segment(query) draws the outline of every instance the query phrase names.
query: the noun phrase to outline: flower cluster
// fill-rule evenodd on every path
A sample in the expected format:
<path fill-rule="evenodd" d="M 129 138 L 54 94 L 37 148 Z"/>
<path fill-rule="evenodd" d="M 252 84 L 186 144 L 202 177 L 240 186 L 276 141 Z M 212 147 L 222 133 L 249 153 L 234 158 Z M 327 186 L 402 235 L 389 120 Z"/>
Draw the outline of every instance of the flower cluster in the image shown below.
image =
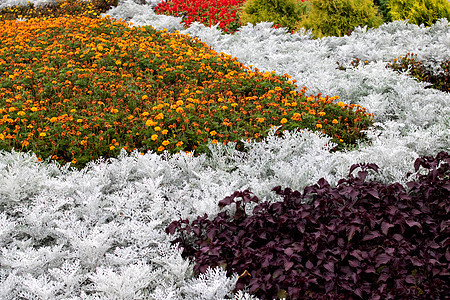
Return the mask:
<path fill-rule="evenodd" d="M 363 136 L 360 132 L 372 124 L 372 116 L 361 107 L 336 102 L 337 97 L 305 96 L 306 88 L 296 92 L 297 87 L 287 74 L 281 76 L 242 65 L 236 58 L 210 49 L 207 45 L 195 38 L 177 33 L 171 34 L 148 27 L 129 28 L 126 24 L 109 18 L 95 19 L 84 17 L 59 18 L 44 20 L 33 19 L 27 22 L 1 21 L 0 37 L 5 48 L 0 55 L 0 149 L 18 149 L 32 151 L 42 158 L 50 157 L 63 162 L 71 162 L 80 167 L 95 158 L 116 156 L 122 149 L 144 151 L 150 150 L 176 152 L 184 151 L 207 152 L 209 142 L 226 144 L 233 141 L 242 149 L 242 140 L 262 139 L 272 127 L 282 125 L 282 129 L 307 128 L 329 134 L 338 145 L 351 144 Z"/>
<path fill-rule="evenodd" d="M 187 1 L 175 0 L 160 2 L 155 8 L 155 12 L 162 14 L 183 17 L 183 21 L 186 26 L 188 26 L 194 22 L 199 22 L 208 26 L 215 25 L 220 22 L 219 26 L 225 33 L 231 33 L 237 30 L 240 26 L 239 18 L 237 14 L 240 6 L 245 0 L 213 0 L 209 1 L 201 0 L 189 0 Z"/>

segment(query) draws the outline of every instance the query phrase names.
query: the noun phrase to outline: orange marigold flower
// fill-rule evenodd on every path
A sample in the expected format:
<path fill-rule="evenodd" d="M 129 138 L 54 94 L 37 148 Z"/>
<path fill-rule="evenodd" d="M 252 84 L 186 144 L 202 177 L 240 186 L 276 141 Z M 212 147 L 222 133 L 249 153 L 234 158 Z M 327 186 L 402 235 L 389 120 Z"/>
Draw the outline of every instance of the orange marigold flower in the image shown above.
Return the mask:
<path fill-rule="evenodd" d="M 210 135 L 213 136 L 217 134 L 217 132 L 213 130 L 213 131 L 210 132 Z"/>
<path fill-rule="evenodd" d="M 339 101 L 338 104 L 339 107 L 341 107 L 345 105 L 345 103 L 341 101 Z"/>
<path fill-rule="evenodd" d="M 146 124 L 147 127 L 154 126 L 158 124 L 152 120 L 147 120 L 145 124 Z"/>
<path fill-rule="evenodd" d="M 182 141 L 180 141 L 175 145 L 178 147 L 179 147 L 184 144 Z"/>
<path fill-rule="evenodd" d="M 286 118 L 282 118 L 280 122 L 282 124 L 283 124 L 287 123 L 287 119 Z"/>
<path fill-rule="evenodd" d="M 165 129 L 161 131 L 161 134 L 166 135 L 168 132 L 169 131 Z"/>
<path fill-rule="evenodd" d="M 151 140 L 156 141 L 158 139 L 158 135 L 154 134 L 151 136 Z"/>
<path fill-rule="evenodd" d="M 335 118 L 332 122 L 333 124 L 337 124 L 338 122 L 337 118 L 336 120 Z"/>
<path fill-rule="evenodd" d="M 164 140 L 162 143 L 163 146 L 167 146 L 170 142 L 168 140 Z"/>
<path fill-rule="evenodd" d="M 112 150 L 116 149 L 115 148 L 115 146 L 111 145 L 109 149 Z"/>
<path fill-rule="evenodd" d="M 161 152 L 162 151 L 165 149 L 163 146 L 160 146 L 157 150 Z"/>
<path fill-rule="evenodd" d="M 316 128 L 320 128 L 318 129 L 322 128 L 322 124 L 316 124 Z"/>

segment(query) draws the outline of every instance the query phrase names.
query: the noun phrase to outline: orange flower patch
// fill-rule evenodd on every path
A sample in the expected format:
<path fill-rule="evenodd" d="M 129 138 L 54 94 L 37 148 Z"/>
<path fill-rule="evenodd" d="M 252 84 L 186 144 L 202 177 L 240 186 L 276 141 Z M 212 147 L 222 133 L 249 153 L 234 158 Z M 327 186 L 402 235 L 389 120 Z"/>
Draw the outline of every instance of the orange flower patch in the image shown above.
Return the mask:
<path fill-rule="evenodd" d="M 75 16 L 70 18 L 32 19 L 26 22 L 0 21 L 0 38 L 2 42 L 0 53 L 0 149 L 20 149 L 34 152 L 41 158 L 52 157 L 62 162 L 71 162 L 80 168 L 93 159 L 118 155 L 121 149 L 144 151 L 148 150 L 176 152 L 185 151 L 199 153 L 206 152 L 211 140 L 221 144 L 251 138 L 258 140 L 265 136 L 272 125 L 282 125 L 282 129 L 307 128 L 327 133 L 338 145 L 351 144 L 363 137 L 361 130 L 367 129 L 373 120 L 365 108 L 336 102 L 339 97 L 305 96 L 306 88 L 299 90 L 288 74 L 280 75 L 244 66 L 232 56 L 216 52 L 200 41 L 187 35 L 157 31 L 150 26 L 129 28 L 125 23 L 108 18 L 97 19 Z"/>

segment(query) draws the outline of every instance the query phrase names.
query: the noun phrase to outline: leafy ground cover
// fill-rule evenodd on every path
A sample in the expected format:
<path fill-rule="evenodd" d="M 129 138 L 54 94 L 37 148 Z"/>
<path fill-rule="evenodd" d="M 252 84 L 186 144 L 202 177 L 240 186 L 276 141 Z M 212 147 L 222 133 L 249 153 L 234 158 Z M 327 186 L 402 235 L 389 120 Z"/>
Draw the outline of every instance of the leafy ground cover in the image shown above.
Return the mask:
<path fill-rule="evenodd" d="M 168 234 L 180 233 L 173 243 L 183 248 L 183 257 L 190 257 L 195 263 L 194 272 L 203 273 L 211 266 L 224 268 L 230 276 L 235 273 L 240 274 L 236 289 L 249 288 L 249 292 L 256 294 L 262 299 L 371 299 L 442 299 L 450 288 L 448 280 L 450 264 L 448 214 L 450 210 L 450 154 L 442 152 L 435 157 L 418 158 L 414 164 L 416 173 L 423 166 L 429 174 L 418 174 L 417 179 L 406 184 L 408 189 L 397 183 L 387 185 L 377 182 L 365 181 L 369 171 L 379 172 L 376 164 L 352 165 L 348 178 L 340 180 L 335 189 L 323 178 L 314 185 L 306 187 L 303 192 L 277 186 L 272 190 L 282 196 L 284 201 L 272 203 L 264 202 L 257 205 L 249 215 L 245 206 L 252 202 L 258 203 L 259 199 L 248 191 L 236 192 L 220 201 L 219 207 L 235 206 L 234 213 L 221 212 L 211 221 L 206 214 L 194 220 L 182 219 L 171 223 L 166 229 Z M 351 173 L 360 168 L 356 176 Z"/>
<path fill-rule="evenodd" d="M 4 46 L 15 50 L 2 52 L 0 58 L 1 85 L 0 149 L 18 149 L 35 152 L 42 159 L 50 158 L 64 162 L 72 162 L 75 166 L 82 167 L 92 160 L 117 156 L 121 149 L 144 152 L 150 150 L 161 152 L 167 150 L 173 153 L 183 151 L 206 152 L 208 143 L 237 143 L 242 150 L 242 139 L 262 139 L 274 125 L 289 130 L 304 128 L 321 131 L 331 136 L 339 149 L 356 143 L 372 123 L 372 115 L 359 105 L 350 105 L 336 101 L 339 97 L 305 96 L 306 89 L 296 92 L 297 87 L 287 74 L 281 76 L 246 67 L 234 58 L 223 53 L 219 54 L 197 39 L 184 35 L 155 30 L 151 27 L 129 28 L 125 23 L 107 19 L 68 16 L 44 20 L 36 19 L 25 22 L 3 21 L 0 34 Z"/>

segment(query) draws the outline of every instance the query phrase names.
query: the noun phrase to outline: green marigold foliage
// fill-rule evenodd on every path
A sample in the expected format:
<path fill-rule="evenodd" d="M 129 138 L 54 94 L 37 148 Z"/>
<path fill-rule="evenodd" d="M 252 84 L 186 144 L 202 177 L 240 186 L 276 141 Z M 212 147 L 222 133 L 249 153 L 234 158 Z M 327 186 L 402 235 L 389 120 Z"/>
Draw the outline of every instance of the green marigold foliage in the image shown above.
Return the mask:
<path fill-rule="evenodd" d="M 404 20 L 408 19 L 410 23 L 419 25 L 422 24 L 430 26 L 436 22 L 439 18 L 446 18 L 450 20 L 450 2 L 447 0 L 388 0 L 389 15 L 392 20 Z"/>
<path fill-rule="evenodd" d="M 278 27 L 286 27 L 291 31 L 295 29 L 295 25 L 308 10 L 308 3 L 301 0 L 247 0 L 242 6 L 240 12 L 240 23 L 245 24 L 251 23 L 254 24 L 261 22 L 273 22 Z"/>
<path fill-rule="evenodd" d="M 382 24 L 383 20 L 374 4 L 372 0 L 311 0 L 312 7 L 310 13 L 307 15 L 302 17 L 302 19 L 297 26 L 297 30 L 303 27 L 307 29 L 312 29 L 315 36 L 319 38 L 325 36 L 342 36 L 351 32 L 355 27 L 360 26 L 377 27 Z"/>

